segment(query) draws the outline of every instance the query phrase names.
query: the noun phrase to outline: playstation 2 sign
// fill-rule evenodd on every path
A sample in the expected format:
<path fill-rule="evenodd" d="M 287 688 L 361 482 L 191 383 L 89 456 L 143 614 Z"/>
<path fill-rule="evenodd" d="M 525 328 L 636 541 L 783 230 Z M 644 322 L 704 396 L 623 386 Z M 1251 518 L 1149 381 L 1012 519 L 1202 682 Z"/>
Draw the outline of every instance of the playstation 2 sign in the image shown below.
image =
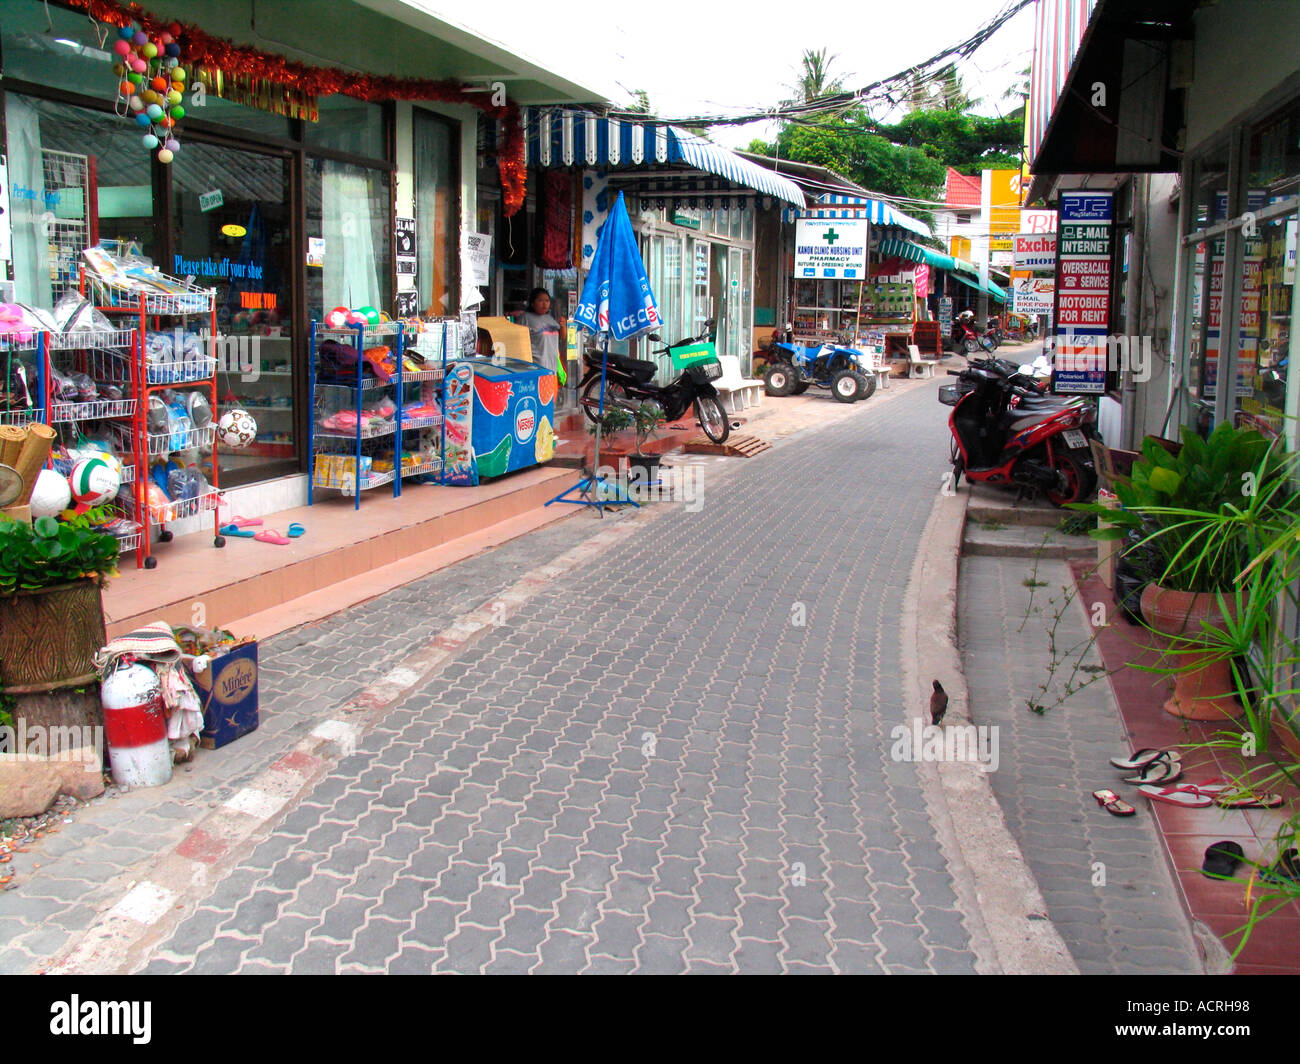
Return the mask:
<path fill-rule="evenodd" d="M 844 279 L 861 280 L 867 277 L 866 267 L 869 224 L 866 220 L 836 219 L 820 220 L 806 219 L 796 222 L 795 277 L 810 279 Z"/>

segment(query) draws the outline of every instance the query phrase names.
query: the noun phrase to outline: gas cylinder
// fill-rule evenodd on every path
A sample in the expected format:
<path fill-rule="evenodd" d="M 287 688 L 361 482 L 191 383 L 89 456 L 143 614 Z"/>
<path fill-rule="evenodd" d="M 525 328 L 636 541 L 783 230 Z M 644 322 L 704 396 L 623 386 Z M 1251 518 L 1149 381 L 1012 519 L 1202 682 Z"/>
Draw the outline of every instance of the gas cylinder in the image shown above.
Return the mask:
<path fill-rule="evenodd" d="M 119 667 L 101 682 L 101 698 L 105 722 L 105 733 L 113 781 L 121 787 L 159 786 L 170 781 L 172 773 L 172 758 L 166 730 L 166 713 L 159 681 L 152 668 L 136 663 Z"/>

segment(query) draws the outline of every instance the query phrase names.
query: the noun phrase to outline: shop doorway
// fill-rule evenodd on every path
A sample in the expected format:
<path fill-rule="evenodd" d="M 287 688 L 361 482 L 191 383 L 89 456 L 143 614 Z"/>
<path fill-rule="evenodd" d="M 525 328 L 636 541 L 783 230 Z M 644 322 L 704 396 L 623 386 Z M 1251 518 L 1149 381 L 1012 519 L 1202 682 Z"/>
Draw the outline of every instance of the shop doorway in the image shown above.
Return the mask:
<path fill-rule="evenodd" d="M 221 483 L 233 486 L 296 470 L 293 331 L 294 283 L 291 205 L 292 160 L 288 154 L 257 152 L 190 140 L 172 163 L 173 256 L 164 271 L 216 289 L 218 376 L 218 397 L 224 409 L 236 405 L 248 411 L 259 425 L 255 443 L 235 451 L 217 444 Z"/>

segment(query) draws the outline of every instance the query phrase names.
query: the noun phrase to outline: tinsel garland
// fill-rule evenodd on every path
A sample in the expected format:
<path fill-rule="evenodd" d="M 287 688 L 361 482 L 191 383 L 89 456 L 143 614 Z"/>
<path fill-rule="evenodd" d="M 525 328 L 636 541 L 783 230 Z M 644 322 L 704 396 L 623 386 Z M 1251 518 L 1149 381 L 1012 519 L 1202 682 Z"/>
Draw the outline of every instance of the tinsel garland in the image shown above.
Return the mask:
<path fill-rule="evenodd" d="M 105 0 L 67 0 L 72 7 L 86 12 L 92 19 L 117 27 L 137 23 L 152 37 L 165 30 L 182 41 L 182 61 L 244 78 L 275 82 L 312 96 L 341 94 L 367 100 L 427 100 L 472 106 L 505 125 L 498 167 L 503 193 L 504 215 L 513 216 L 524 203 L 526 182 L 525 143 L 518 104 L 492 105 L 490 94 L 481 91 L 469 92 L 457 81 L 372 76 L 339 69 L 309 66 L 212 36 L 198 27 L 159 18 L 137 4 Z"/>

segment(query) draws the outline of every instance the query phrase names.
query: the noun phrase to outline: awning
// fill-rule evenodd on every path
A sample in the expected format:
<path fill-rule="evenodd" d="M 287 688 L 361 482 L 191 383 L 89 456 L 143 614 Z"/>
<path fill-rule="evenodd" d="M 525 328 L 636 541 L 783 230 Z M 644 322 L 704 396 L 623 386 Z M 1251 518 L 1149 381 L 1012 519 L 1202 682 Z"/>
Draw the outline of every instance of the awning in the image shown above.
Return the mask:
<path fill-rule="evenodd" d="M 687 167 L 723 178 L 729 182 L 801 207 L 807 202 L 802 192 L 794 182 L 683 129 L 655 122 L 635 123 L 571 109 L 525 108 L 523 117 L 527 141 L 527 163 L 545 168 L 583 166 L 622 169 L 630 168 Z"/>
<path fill-rule="evenodd" d="M 978 291 L 984 291 L 997 302 L 1005 303 L 1007 299 L 1006 292 L 999 286 L 992 282 L 982 285 L 976 280 L 972 280 L 958 273 L 952 273 L 952 277 L 964 285 Z"/>
<path fill-rule="evenodd" d="M 805 219 L 859 219 L 866 220 L 877 226 L 894 226 L 908 230 L 924 237 L 932 236 L 930 228 L 925 223 L 904 214 L 886 202 L 881 200 L 837 194 L 824 194 L 818 198 L 818 205 L 802 210 L 785 210 L 783 217 L 786 222 Z"/>
<path fill-rule="evenodd" d="M 880 240 L 877 250 L 879 257 L 899 257 L 911 262 L 922 263 L 938 269 L 951 271 L 957 268 L 956 261 L 952 257 L 909 241 L 892 238 Z"/>

